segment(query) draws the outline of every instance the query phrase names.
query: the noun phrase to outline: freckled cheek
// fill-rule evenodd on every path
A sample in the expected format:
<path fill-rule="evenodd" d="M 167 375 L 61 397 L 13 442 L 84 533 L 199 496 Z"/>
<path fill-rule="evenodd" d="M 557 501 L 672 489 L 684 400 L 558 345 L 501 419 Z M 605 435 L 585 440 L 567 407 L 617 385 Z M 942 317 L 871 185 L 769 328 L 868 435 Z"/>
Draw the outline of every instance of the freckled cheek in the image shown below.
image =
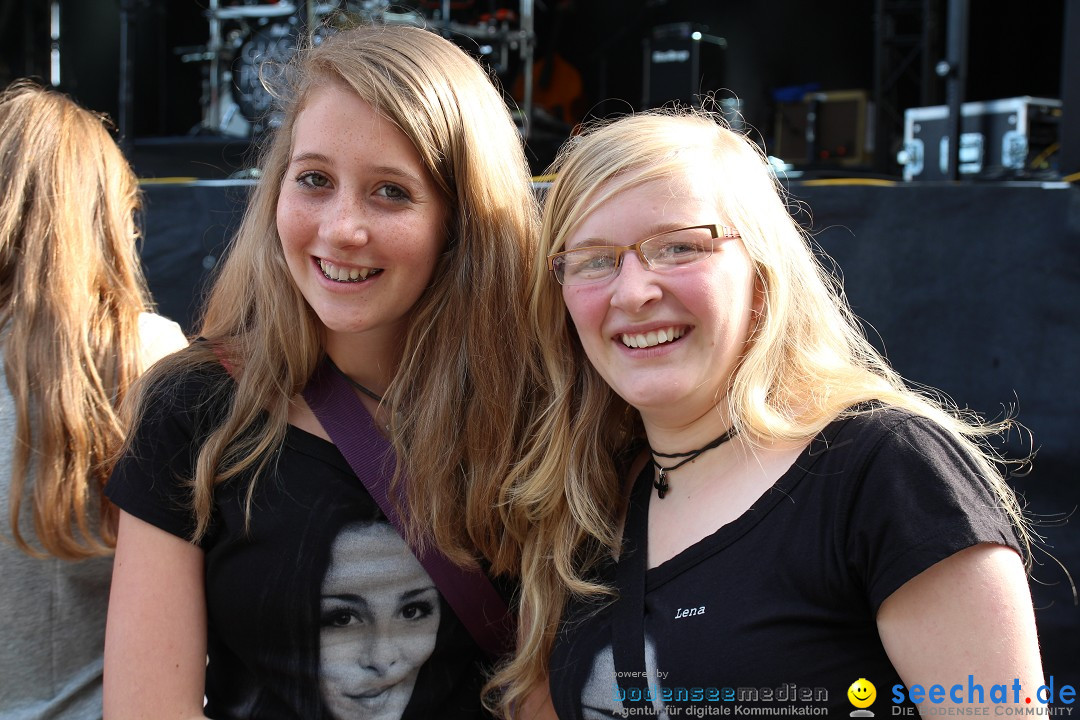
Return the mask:
<path fill-rule="evenodd" d="M 280 203 L 276 216 L 276 225 L 283 247 L 287 253 L 296 249 L 307 239 L 313 237 L 316 231 L 308 214 L 288 203 Z"/>
<path fill-rule="evenodd" d="M 396 250 L 395 257 L 403 263 L 411 266 L 429 275 L 428 280 L 430 281 L 441 255 L 445 249 L 445 243 L 442 236 L 436 233 L 416 235 L 415 231 L 412 236 L 398 235 L 398 242 L 393 246 Z M 393 238 L 395 235 L 391 233 L 386 236 Z"/>

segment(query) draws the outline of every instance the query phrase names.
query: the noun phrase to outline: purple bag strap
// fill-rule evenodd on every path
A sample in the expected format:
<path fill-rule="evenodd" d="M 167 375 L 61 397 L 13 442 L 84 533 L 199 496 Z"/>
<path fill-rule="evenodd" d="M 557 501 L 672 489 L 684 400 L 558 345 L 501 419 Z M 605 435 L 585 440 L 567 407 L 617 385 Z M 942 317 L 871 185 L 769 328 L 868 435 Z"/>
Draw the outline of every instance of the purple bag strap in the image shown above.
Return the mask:
<path fill-rule="evenodd" d="M 333 369 L 328 362 L 322 362 L 303 391 L 305 400 L 326 432 L 392 525 L 405 538 L 404 523 L 389 495 L 389 476 L 395 462 L 394 452 L 388 440 L 377 431 L 372 418 L 346 379 Z M 422 555 L 415 547 L 410 547 L 445 599 L 481 649 L 493 656 L 504 655 L 512 649 L 513 624 L 507 605 L 486 574 L 479 570 L 463 568 L 452 562 L 436 548 L 430 546 Z"/>

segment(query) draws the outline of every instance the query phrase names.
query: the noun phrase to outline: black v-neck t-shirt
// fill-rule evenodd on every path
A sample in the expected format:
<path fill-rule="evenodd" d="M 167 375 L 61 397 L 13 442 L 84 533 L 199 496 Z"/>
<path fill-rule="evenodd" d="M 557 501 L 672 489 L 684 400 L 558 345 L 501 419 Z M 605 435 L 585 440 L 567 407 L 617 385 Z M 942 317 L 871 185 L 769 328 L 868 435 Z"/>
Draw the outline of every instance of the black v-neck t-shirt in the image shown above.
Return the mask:
<path fill-rule="evenodd" d="M 645 680 L 639 690 L 659 699 L 645 709 L 650 717 L 695 717 L 739 713 L 739 708 L 788 708 L 783 714 L 844 714 L 855 710 L 847 698 L 848 687 L 863 677 L 875 685 L 878 699 L 869 709 L 879 717 L 890 714 L 892 686 L 901 682 L 883 647 L 874 621 L 879 607 L 898 587 L 939 561 L 976 543 L 996 543 L 1020 550 L 1009 520 L 973 461 L 943 429 L 926 419 L 893 409 L 880 409 L 834 422 L 810 443 L 791 468 L 740 517 L 644 574 Z M 612 604 L 573 602 L 565 614 L 550 662 L 550 684 L 555 708 L 562 720 L 625 717 L 632 704 L 622 702 L 631 680 L 617 676 L 612 651 Z M 636 490 L 661 503 L 643 484 L 652 483 L 651 465 L 638 477 Z M 600 578 L 614 587 L 617 567 L 614 561 L 600 570 Z"/>

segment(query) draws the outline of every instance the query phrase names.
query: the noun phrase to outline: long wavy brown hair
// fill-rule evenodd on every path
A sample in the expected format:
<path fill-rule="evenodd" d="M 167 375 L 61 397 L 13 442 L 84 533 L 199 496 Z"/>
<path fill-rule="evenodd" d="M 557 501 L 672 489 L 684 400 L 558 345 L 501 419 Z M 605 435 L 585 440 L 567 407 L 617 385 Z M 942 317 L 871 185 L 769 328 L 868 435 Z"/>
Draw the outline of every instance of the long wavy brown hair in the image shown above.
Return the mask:
<path fill-rule="evenodd" d="M 67 560 L 107 554 L 116 543 L 113 510 L 100 494 L 126 430 L 116 410 L 140 370 L 138 326 L 140 313 L 148 308 L 148 296 L 137 253 L 134 214 L 140 202 L 136 177 L 99 117 L 62 95 L 21 80 L 0 93 L 0 316 L 5 378 L 14 400 L 16 428 L 12 454 L 9 520 L 16 545 L 33 556 L 44 552 Z M 28 491 L 32 493 L 34 544 L 20 525 L 20 512 Z"/>
<path fill-rule="evenodd" d="M 450 558 L 473 564 L 481 553 L 498 573 L 517 571 L 517 540 L 506 535 L 501 517 L 504 487 L 526 424 L 523 418 L 534 379 L 534 350 L 526 319 L 527 287 L 538 228 L 538 214 L 520 136 L 499 93 L 478 63 L 454 44 L 427 30 L 401 26 L 363 26 L 338 32 L 299 53 L 282 74 L 282 122 L 268 142 L 259 164 L 262 175 L 208 298 L 200 333 L 205 339 L 155 367 L 143 388 L 194 368 L 226 360 L 238 385 L 226 418 L 199 447 L 191 498 L 197 538 L 207 531 L 215 485 L 249 472 L 248 520 L 255 479 L 272 460 L 284 437 L 290 400 L 304 388 L 324 354 L 323 328 L 295 285 L 286 265 L 274 213 L 290 155 L 294 125 L 312 89 L 329 82 L 350 88 L 408 135 L 450 207 L 447 250 L 439 260 L 432 282 L 414 308 L 401 360 L 382 401 L 392 409 L 391 437 L 399 458 L 399 469 L 414 540 L 435 542 Z"/>

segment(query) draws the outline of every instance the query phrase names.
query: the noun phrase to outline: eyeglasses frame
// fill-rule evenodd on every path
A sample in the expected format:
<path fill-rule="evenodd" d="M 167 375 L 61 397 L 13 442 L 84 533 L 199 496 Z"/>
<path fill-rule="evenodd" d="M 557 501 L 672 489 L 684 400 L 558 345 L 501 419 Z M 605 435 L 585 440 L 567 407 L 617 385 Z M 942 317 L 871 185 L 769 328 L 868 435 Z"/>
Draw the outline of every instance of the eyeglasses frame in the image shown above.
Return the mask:
<path fill-rule="evenodd" d="M 633 244 L 621 246 L 611 245 L 587 245 L 553 253 L 547 257 L 547 265 L 548 269 L 559 283 L 554 264 L 556 259 L 581 250 L 593 248 L 607 248 L 616 251 L 615 262 L 612 275 L 575 285 L 587 285 L 605 281 L 616 277 L 621 269 L 623 255 L 627 252 L 634 251 L 643 266 L 651 271 L 655 269 L 645 256 L 641 249 L 643 244 L 662 236 L 687 230 L 709 229 L 713 240 L 737 239 L 741 237 L 740 233 L 733 228 L 716 223 L 709 223 L 699 225 L 676 228 L 652 235 Z"/>

